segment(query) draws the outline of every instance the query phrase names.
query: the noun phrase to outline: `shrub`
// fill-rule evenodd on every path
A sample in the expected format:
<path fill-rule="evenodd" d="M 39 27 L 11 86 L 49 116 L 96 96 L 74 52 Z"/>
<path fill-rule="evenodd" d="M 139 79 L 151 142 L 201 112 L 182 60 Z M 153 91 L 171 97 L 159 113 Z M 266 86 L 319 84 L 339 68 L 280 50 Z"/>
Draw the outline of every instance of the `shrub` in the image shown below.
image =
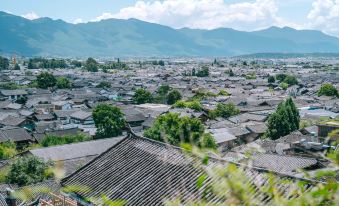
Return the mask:
<path fill-rule="evenodd" d="M 46 135 L 41 142 L 41 144 L 43 147 L 47 147 L 56 145 L 60 145 L 73 143 L 86 141 L 90 140 L 90 137 L 83 134 L 78 134 L 76 135 L 68 135 L 62 136 Z"/>

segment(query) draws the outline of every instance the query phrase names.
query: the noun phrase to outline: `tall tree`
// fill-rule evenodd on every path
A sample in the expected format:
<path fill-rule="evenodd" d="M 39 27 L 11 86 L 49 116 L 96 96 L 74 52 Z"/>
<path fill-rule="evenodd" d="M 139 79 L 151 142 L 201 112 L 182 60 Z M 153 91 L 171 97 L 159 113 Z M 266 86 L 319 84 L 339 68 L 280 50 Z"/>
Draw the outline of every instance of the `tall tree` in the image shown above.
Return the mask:
<path fill-rule="evenodd" d="M 274 76 L 269 76 L 268 79 L 268 83 L 274 83 L 275 81 L 275 80 Z"/>
<path fill-rule="evenodd" d="M 7 58 L 3 57 L 0 56 L 0 70 L 8 70 L 9 68 L 9 60 Z"/>
<path fill-rule="evenodd" d="M 96 60 L 90 57 L 86 60 L 85 67 L 85 69 L 88 71 L 93 72 L 97 72 L 98 70 L 98 64 Z"/>
<path fill-rule="evenodd" d="M 298 110 L 291 97 L 289 97 L 286 101 L 286 103 L 285 103 L 287 107 L 290 107 L 292 114 L 291 122 L 293 122 L 294 126 L 293 125 L 294 130 L 298 130 L 300 125 L 300 115 Z"/>
<path fill-rule="evenodd" d="M 106 104 L 99 104 L 93 111 L 93 118 L 97 129 L 96 138 L 105 138 L 114 137 L 118 136 L 122 134 L 122 131 L 125 126 L 125 121 L 124 116 L 120 109 L 117 107 Z"/>
<path fill-rule="evenodd" d="M 293 99 L 289 98 L 285 101 L 281 102 L 278 106 L 276 111 L 272 114 L 270 116 L 268 120 L 268 129 L 265 135 L 274 140 L 286 135 L 287 135 L 296 130 L 299 129 L 300 116 L 298 111 L 294 104 Z"/>
<path fill-rule="evenodd" d="M 20 66 L 16 63 L 14 67 L 14 70 L 20 70 Z"/>

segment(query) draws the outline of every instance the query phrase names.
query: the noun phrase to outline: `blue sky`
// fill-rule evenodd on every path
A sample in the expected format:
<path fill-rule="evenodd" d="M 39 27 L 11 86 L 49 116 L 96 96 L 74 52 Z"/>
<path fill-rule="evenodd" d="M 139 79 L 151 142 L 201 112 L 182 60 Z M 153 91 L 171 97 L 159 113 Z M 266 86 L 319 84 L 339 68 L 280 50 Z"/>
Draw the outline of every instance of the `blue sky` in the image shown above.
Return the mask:
<path fill-rule="evenodd" d="M 187 27 L 194 28 L 211 29 L 221 27 L 229 27 L 240 30 L 252 31 L 272 26 L 288 26 L 300 29 L 316 29 L 332 35 L 339 36 L 339 0 L 163 0 L 159 1 L 151 0 L 144 0 L 140 1 L 132 0 L 0 0 L 0 10 L 31 19 L 42 17 L 50 17 L 54 19 L 60 19 L 72 23 L 84 23 L 90 21 L 98 21 L 109 18 L 121 18 L 123 19 L 134 18 L 170 26 L 176 28 Z"/>

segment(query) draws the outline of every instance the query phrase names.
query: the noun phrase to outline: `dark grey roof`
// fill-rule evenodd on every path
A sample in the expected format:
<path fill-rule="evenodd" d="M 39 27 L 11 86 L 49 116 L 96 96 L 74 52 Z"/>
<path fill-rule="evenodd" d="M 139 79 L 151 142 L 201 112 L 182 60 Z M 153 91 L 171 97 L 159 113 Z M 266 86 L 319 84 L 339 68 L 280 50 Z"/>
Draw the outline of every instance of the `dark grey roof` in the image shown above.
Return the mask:
<path fill-rule="evenodd" d="M 146 119 L 144 114 L 140 111 L 132 107 L 128 106 L 129 107 L 124 107 L 122 108 L 122 112 L 124 113 L 126 121 L 129 122 L 136 122 L 145 121 L 145 119 Z"/>
<path fill-rule="evenodd" d="M 11 141 L 17 142 L 20 141 L 31 141 L 35 140 L 33 138 L 25 129 L 21 128 L 7 128 L 9 129 L 4 128 L 2 129 L 0 129 L 0 142 Z"/>
<path fill-rule="evenodd" d="M 248 113 L 243 113 L 245 114 L 240 114 L 236 116 L 234 116 L 228 119 L 232 122 L 235 123 L 242 123 L 250 121 L 253 121 L 264 122 L 267 118 L 268 117 L 264 115 L 260 115 Z"/>
<path fill-rule="evenodd" d="M 58 161 L 58 162 L 62 167 L 64 170 L 66 175 L 69 175 L 74 172 L 80 168 L 85 165 L 99 155 L 92 155 L 94 156 L 89 156 L 78 158 L 65 160 L 63 161 Z"/>
<path fill-rule="evenodd" d="M 181 149 L 169 145 L 144 138 L 138 137 L 128 137 L 123 140 L 97 157 L 86 165 L 61 181 L 62 186 L 82 185 L 83 187 L 76 192 L 76 196 L 84 198 L 93 197 L 101 197 L 104 193 L 110 200 L 117 200 L 126 201 L 128 205 L 163 205 L 164 199 L 180 198 L 184 205 L 187 201 L 201 199 L 205 186 L 201 188 L 197 188 L 196 184 L 197 178 L 204 172 L 196 167 L 199 162 L 195 162 L 193 158 L 187 156 Z M 254 169 L 247 168 L 245 173 L 251 179 L 252 183 L 260 187 L 264 186 L 267 182 L 267 174 Z M 215 159 L 210 159 L 208 167 L 212 167 L 217 164 L 222 164 L 227 165 L 227 162 Z M 217 199 L 210 196 L 208 200 L 211 203 L 218 203 Z M 206 185 L 211 180 L 206 179 Z M 269 201 L 269 198 L 264 200 Z"/>
<path fill-rule="evenodd" d="M 8 116 L 2 120 L 0 124 L 7 126 L 18 126 L 25 121 L 25 118 L 16 117 L 12 116 Z"/>
<path fill-rule="evenodd" d="M 153 123 L 154 125 L 155 119 L 154 117 L 150 117 L 146 119 L 147 120 L 143 122 L 142 125 L 143 126 L 148 128 L 152 127 Z"/>
<path fill-rule="evenodd" d="M 303 139 L 308 140 L 306 141 L 311 141 L 316 142 L 317 140 L 317 138 L 315 138 L 311 135 L 304 135 L 300 132 L 298 131 L 297 131 L 290 133 L 290 134 L 280 138 L 274 141 L 277 141 L 275 142 L 286 143 L 294 143 L 299 141 Z"/>
<path fill-rule="evenodd" d="M 0 90 L 0 93 L 5 96 L 18 95 L 26 95 L 28 94 L 27 91 L 19 89 L 15 89 L 17 90 Z"/>
<path fill-rule="evenodd" d="M 246 129 L 247 129 L 251 132 L 258 134 L 263 134 L 267 129 L 268 128 L 265 123 L 258 123 L 256 124 L 246 125 Z"/>
<path fill-rule="evenodd" d="M 256 154 L 258 155 L 254 155 L 250 158 L 253 160 L 253 166 L 267 169 L 269 170 L 278 172 L 283 173 L 288 173 L 295 172 L 296 170 L 305 168 L 313 166 L 317 164 L 317 160 L 313 158 L 300 157 L 296 156 L 279 155 L 271 154 Z"/>
<path fill-rule="evenodd" d="M 80 110 L 56 110 L 58 111 L 54 111 L 54 112 L 57 117 L 69 117 L 74 113 Z"/>
<path fill-rule="evenodd" d="M 230 128 L 228 129 L 230 133 L 236 136 L 237 137 L 239 137 L 245 135 L 250 134 L 250 130 L 249 132 L 246 128 L 242 127 L 238 126 L 240 127 L 236 127 Z"/>
<path fill-rule="evenodd" d="M 78 111 L 74 113 L 73 113 L 69 116 L 71 116 L 71 118 L 82 120 L 85 120 L 91 117 L 92 115 L 92 113 L 91 112 L 83 111 Z"/>

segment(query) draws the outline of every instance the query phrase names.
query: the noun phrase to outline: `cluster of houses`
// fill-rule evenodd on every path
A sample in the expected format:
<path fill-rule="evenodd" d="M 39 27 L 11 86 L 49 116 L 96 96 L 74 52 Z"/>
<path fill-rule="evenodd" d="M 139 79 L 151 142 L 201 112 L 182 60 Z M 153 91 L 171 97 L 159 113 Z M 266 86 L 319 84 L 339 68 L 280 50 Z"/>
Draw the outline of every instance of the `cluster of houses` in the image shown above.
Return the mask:
<path fill-rule="evenodd" d="M 247 175 L 263 179 L 264 173 L 273 172 L 293 180 L 305 178 L 302 169 L 314 173 L 320 170 L 328 169 L 335 170 L 339 178 L 339 171 L 321 156 L 322 152 L 332 147 L 327 141 L 328 133 L 339 128 L 339 99 L 334 97 L 316 96 L 317 91 L 323 83 L 329 82 L 338 87 L 339 83 L 339 73 L 331 73 L 311 68 L 297 68 L 272 64 L 258 67 L 247 65 L 231 66 L 230 62 L 225 61 L 222 66 L 218 65 L 210 66 L 210 75 L 206 77 L 198 77 L 183 75 L 206 63 L 194 61 L 173 61 L 163 66 L 146 65 L 141 68 L 134 62 L 129 63 L 130 70 L 118 70 L 113 73 L 92 73 L 77 69 L 49 71 L 56 76 L 63 76 L 69 78 L 73 85 L 71 89 L 40 89 L 27 87 L 41 70 L 35 70 L 29 74 L 24 70 L 16 71 L 0 71 L 0 84 L 13 83 L 20 85 L 22 89 L 0 89 L 0 143 L 10 141 L 23 145 L 39 142 L 47 135 L 60 136 L 82 133 L 94 137 L 96 129 L 92 115 L 92 111 L 98 104 L 105 103 L 118 106 L 124 114 L 126 121 L 131 126 L 131 131 L 126 131 L 119 137 L 28 150 L 18 155 L 33 155 L 46 161 L 60 162 L 65 170 L 66 177 L 59 184 L 50 180 L 38 184 L 50 186 L 57 192 L 62 186 L 85 185 L 80 191 L 65 194 L 81 205 L 93 205 L 87 199 L 104 193 L 112 200 L 126 200 L 129 205 L 161 205 L 164 199 L 171 199 L 182 193 L 184 202 L 198 198 L 202 190 L 194 188 L 196 178 L 202 173 L 194 169 L 192 161 L 184 160 L 184 154 L 181 149 L 142 137 L 143 131 L 151 127 L 157 116 L 170 112 L 178 113 L 182 116 L 197 117 L 204 123 L 206 131 L 212 134 L 217 143 L 219 152 L 216 159 L 217 164 L 225 165 L 229 162 L 239 164 L 251 162 L 252 167 L 248 168 Z M 199 91 L 206 91 L 217 94 L 223 89 L 229 95 L 218 95 L 207 97 L 201 101 L 204 109 L 198 112 L 187 108 L 174 108 L 167 104 L 151 103 L 136 105 L 132 103 L 132 98 L 137 88 L 145 88 L 155 96 L 160 85 L 168 85 L 182 94 L 183 99 L 190 99 Z M 278 104 L 291 95 L 298 108 L 302 121 L 311 123 L 288 135 L 275 140 L 261 138 L 267 129 L 267 120 Z M 209 119 L 207 111 L 215 108 L 218 103 L 232 103 L 240 110 L 240 114 L 227 118 Z M 299 79 L 299 85 L 290 86 L 287 90 L 280 88 L 278 83 L 268 83 L 267 77 L 281 73 L 293 74 Z M 18 190 L 17 186 L 4 183 L 0 186 L 0 205 L 8 205 L 9 190 Z M 98 88 L 99 82 L 110 82 L 110 87 Z M 9 165 L 11 160 L 0 161 L 0 169 Z M 246 78 L 247 73 L 256 73 L 256 78 Z M 228 75 L 231 68 L 234 76 Z M 25 98 L 23 103 L 17 100 Z M 210 201 L 218 202 L 211 197 Z"/>

